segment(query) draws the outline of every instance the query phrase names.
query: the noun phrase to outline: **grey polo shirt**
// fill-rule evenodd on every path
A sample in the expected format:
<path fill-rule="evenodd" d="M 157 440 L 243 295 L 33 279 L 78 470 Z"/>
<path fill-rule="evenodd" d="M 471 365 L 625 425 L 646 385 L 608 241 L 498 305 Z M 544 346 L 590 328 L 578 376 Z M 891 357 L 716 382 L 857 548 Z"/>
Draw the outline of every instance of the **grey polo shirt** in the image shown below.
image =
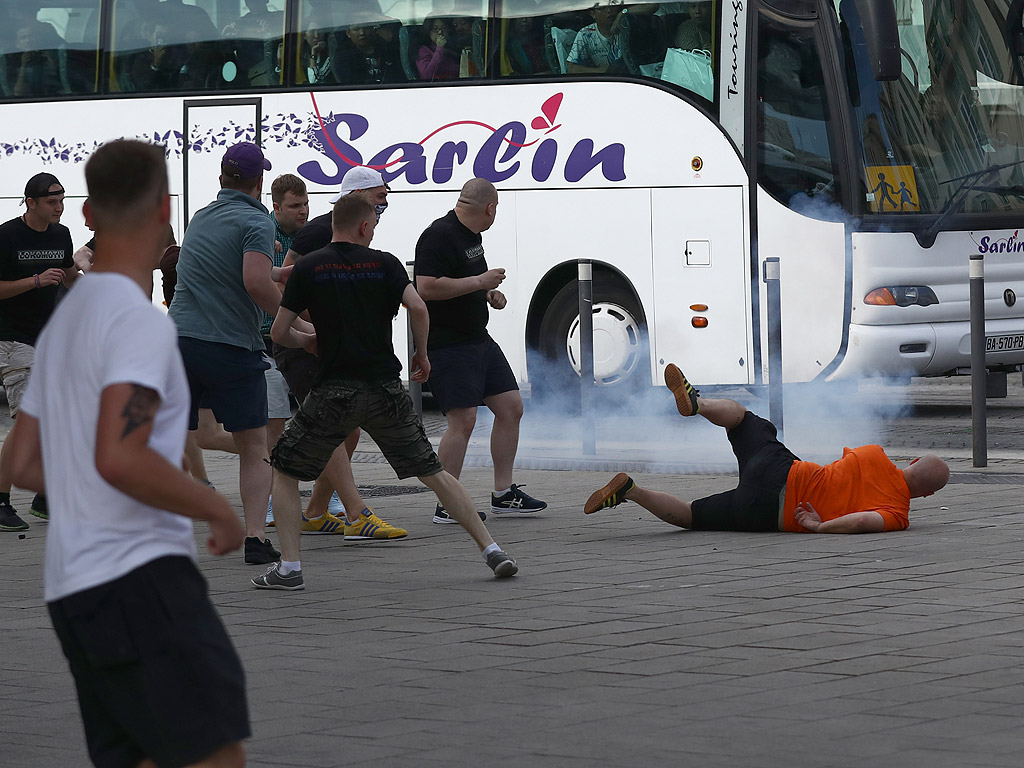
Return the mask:
<path fill-rule="evenodd" d="M 275 224 L 267 209 L 257 199 L 236 190 L 221 189 L 216 200 L 196 213 L 190 222 L 182 243 L 177 270 L 177 283 L 169 314 L 176 324 L 180 336 L 221 343 L 256 351 L 264 349 L 260 328 L 263 314 L 244 287 L 242 267 L 244 253 L 250 251 L 264 254 L 272 261 L 274 250 Z"/>

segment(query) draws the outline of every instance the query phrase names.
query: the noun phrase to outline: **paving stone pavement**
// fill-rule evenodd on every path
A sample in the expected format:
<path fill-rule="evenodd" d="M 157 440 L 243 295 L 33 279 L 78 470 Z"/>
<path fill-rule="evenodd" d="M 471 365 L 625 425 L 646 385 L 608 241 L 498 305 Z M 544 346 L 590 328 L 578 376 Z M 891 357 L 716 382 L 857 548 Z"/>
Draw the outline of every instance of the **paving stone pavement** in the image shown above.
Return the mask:
<path fill-rule="evenodd" d="M 259 592 L 247 584 L 260 568 L 243 565 L 240 553 L 217 559 L 202 552 L 203 526 L 197 526 L 201 569 L 247 669 L 253 735 L 247 745 L 250 766 L 519 767 L 751 766 L 756 767 L 1020 766 L 1024 747 L 1024 530 L 1020 502 L 1024 477 L 1020 433 L 1024 396 L 1018 379 L 1006 401 L 990 401 L 990 467 L 971 467 L 969 393 L 959 379 L 890 389 L 863 388 L 849 395 L 852 421 L 814 412 L 803 394 L 787 399 L 787 439 L 806 458 L 839 453 L 831 442 L 874 432 L 901 459 L 924 447 L 951 459 L 955 481 L 935 496 L 914 502 L 910 530 L 889 535 L 827 536 L 690 532 L 672 529 L 632 504 L 584 517 L 581 503 L 618 463 L 647 469 L 635 475 L 639 482 L 690 498 L 732 487 L 728 458 L 717 434 L 694 422 L 652 425 L 602 413 L 597 454 L 586 454 L 572 441 L 579 431 L 527 413 L 518 479 L 551 507 L 537 517 L 487 519 L 494 537 L 519 560 L 522 572 L 514 579 L 495 581 L 461 528 L 431 525 L 431 494 L 373 496 L 376 512 L 411 531 L 407 540 L 385 544 L 346 544 L 334 536 L 303 537 L 306 592 Z M 42 604 L 41 569 L 45 525 L 32 518 L 28 535 L 0 534 L 4 576 L 0 599 L 5 654 L 0 665 L 0 765 L 15 768 L 88 766 L 73 685 Z M 462 478 L 481 507 L 488 497 L 487 422 L 482 418 Z M 354 468 L 360 485 L 415 486 L 415 481 L 398 481 L 365 440 Z M 213 482 L 239 507 L 236 459 L 212 452 L 206 457 Z M 437 441 L 439 417 L 428 412 L 428 431 Z M 14 502 L 26 510 L 31 495 L 15 491 Z"/>

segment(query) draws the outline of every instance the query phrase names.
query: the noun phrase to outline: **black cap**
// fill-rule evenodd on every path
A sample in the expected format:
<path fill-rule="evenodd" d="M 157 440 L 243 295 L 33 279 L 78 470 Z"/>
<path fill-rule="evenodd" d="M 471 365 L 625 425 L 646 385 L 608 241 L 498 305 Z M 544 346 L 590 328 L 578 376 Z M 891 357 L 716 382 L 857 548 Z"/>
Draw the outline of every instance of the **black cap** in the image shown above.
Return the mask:
<path fill-rule="evenodd" d="M 36 198 L 47 197 L 51 195 L 64 194 L 65 190 L 60 182 L 53 174 L 43 172 L 37 174 L 30 178 L 26 184 L 24 196 L 26 198 Z M 62 188 L 58 190 L 50 192 L 50 187 L 56 184 Z"/>

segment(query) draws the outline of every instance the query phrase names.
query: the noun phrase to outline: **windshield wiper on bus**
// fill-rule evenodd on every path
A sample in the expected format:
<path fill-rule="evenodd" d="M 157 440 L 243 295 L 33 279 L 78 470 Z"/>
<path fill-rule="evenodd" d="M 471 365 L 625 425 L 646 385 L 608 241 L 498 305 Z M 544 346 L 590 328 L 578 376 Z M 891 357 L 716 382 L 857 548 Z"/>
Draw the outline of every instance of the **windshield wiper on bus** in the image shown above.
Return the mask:
<path fill-rule="evenodd" d="M 1012 186 L 975 186 L 974 191 L 988 192 L 1008 196 L 1024 197 L 1024 185 L 1014 185 Z"/>
<path fill-rule="evenodd" d="M 965 201 L 968 194 L 975 189 L 979 189 L 978 184 L 984 179 L 1001 170 L 1024 164 L 1024 158 L 1015 161 L 989 166 L 962 176 L 951 178 L 938 183 L 945 184 L 960 180 L 960 184 L 945 205 L 934 222 L 925 230 L 921 234 L 918 239 L 922 246 L 928 248 L 933 244 L 942 223 L 947 216 L 956 208 Z M 984 191 L 993 191 L 987 187 Z M 1006 187 L 997 190 L 1014 188 Z"/>

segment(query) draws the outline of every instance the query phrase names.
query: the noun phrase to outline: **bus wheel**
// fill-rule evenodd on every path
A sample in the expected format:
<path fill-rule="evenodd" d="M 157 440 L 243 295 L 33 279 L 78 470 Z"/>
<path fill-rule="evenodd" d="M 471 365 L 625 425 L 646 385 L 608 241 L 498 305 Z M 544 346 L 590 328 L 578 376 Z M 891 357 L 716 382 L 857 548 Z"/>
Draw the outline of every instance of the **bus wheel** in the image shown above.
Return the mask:
<path fill-rule="evenodd" d="M 594 297 L 593 306 L 595 380 L 603 395 L 619 401 L 635 388 L 650 385 L 650 369 L 647 336 L 643 313 L 631 291 L 617 279 L 595 273 L 593 287 Z M 542 317 L 539 330 L 539 345 L 529 372 L 533 391 L 543 400 L 558 393 L 563 397 L 578 393 L 580 369 L 580 322 L 577 284 L 573 282 L 562 287 L 551 300 Z"/>

